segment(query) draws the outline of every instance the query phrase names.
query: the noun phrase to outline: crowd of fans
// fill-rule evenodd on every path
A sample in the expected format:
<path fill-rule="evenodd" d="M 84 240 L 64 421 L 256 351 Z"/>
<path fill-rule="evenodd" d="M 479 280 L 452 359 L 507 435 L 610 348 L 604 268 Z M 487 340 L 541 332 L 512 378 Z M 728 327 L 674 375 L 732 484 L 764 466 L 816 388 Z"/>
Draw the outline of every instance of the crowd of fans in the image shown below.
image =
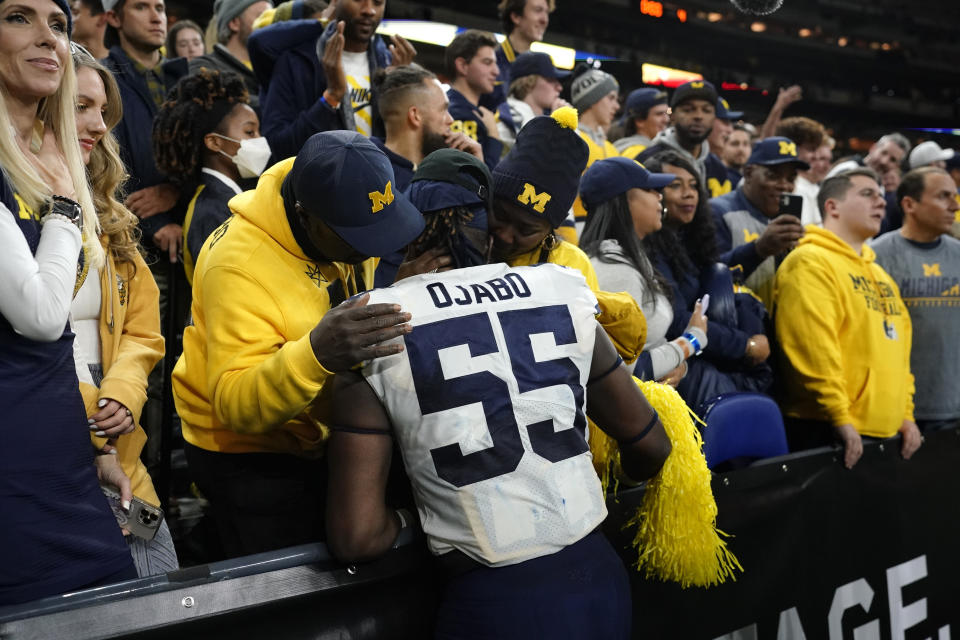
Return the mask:
<path fill-rule="evenodd" d="M 765 122 L 750 124 L 704 78 L 674 88 L 624 86 L 593 62 L 566 73 L 530 46 L 543 38 L 555 3 L 547 0 L 501 0 L 505 41 L 478 30 L 463 31 L 447 46 L 442 70 L 421 68 L 409 41 L 377 35 L 385 0 L 216 1 L 207 32 L 188 20 L 168 27 L 163 0 L 0 0 L 0 164 L 3 168 L 0 269 L 0 400 L 7 425 L 0 455 L 0 506 L 4 527 L 0 604 L 176 569 L 177 558 L 166 522 L 151 541 L 122 534 L 97 482 L 118 486 L 125 509 L 133 497 L 160 504 L 141 454 L 163 429 L 163 388 L 171 384 L 192 479 L 209 504 L 224 555 L 237 556 L 325 538 L 334 516 L 360 519 L 334 536 L 343 555 L 365 557 L 383 544 L 352 544 L 349 532 L 389 541 L 410 516 L 377 513 L 378 532 L 364 531 L 362 514 L 327 505 L 328 488 L 349 486 L 350 469 L 327 458 L 325 448 L 344 398 L 364 398 L 344 381 L 362 363 L 399 352 L 393 338 L 410 332 L 410 315 L 397 304 L 367 304 L 361 294 L 412 276 L 491 262 L 516 267 L 553 263 L 581 273 L 607 338 L 635 377 L 673 385 L 695 413 L 722 393 L 756 391 L 779 400 L 793 449 L 842 442 L 847 467 L 856 465 L 864 439 L 902 436 L 902 456 L 910 459 L 928 430 L 960 426 L 960 340 L 954 330 L 960 305 L 960 155 L 929 141 L 914 146 L 901 132 L 884 135 L 862 157 L 834 158 L 829 124 L 798 115 L 799 88 L 782 89 Z M 183 352 L 172 371 L 161 360 L 182 333 Z M 636 477 L 649 477 L 660 465 L 647 450 Z M 636 434 L 606 415 L 621 443 Z M 357 455 L 345 439 L 336 448 L 343 456 Z M 76 425 L 81 411 L 93 445 Z M 361 419 L 350 428 L 377 430 Z"/>

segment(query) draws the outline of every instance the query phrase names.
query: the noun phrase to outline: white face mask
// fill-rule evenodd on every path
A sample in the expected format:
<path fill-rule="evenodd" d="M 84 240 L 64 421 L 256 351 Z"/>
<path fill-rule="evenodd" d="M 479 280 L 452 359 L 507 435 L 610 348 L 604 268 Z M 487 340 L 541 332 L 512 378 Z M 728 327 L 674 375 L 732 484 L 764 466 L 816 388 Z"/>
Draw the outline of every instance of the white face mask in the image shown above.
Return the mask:
<path fill-rule="evenodd" d="M 240 176 L 244 178 L 252 178 L 259 177 L 266 168 L 272 153 L 266 138 L 262 137 L 250 139 L 238 140 L 218 134 L 213 135 L 238 143 L 240 147 L 234 156 L 230 156 L 221 150 L 220 153 L 230 158 L 238 168 Z"/>

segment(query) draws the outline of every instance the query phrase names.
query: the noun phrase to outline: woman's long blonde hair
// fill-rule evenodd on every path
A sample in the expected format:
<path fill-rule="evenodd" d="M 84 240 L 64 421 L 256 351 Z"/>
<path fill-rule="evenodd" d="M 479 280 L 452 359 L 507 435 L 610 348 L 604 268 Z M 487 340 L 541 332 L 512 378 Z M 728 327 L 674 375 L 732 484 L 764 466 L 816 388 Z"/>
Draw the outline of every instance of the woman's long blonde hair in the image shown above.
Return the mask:
<path fill-rule="evenodd" d="M 72 56 L 68 55 L 64 67 L 64 74 L 56 92 L 40 101 L 37 112 L 37 119 L 52 130 L 65 159 L 73 183 L 76 201 L 82 206 L 84 252 L 88 266 L 99 268 L 104 264 L 104 251 L 98 238 L 99 226 L 95 207 L 88 185 L 77 133 L 75 116 L 77 89 L 76 73 L 72 60 Z M 14 138 L 15 134 L 6 103 L 9 90 L 0 80 L 0 166 L 14 191 L 25 204 L 35 212 L 39 212 L 45 202 L 53 195 L 52 190 L 41 178 Z"/>
<path fill-rule="evenodd" d="M 139 239 L 138 218 L 122 204 L 121 185 L 128 177 L 119 154 L 119 146 L 112 132 L 122 117 L 122 104 L 119 89 L 114 76 L 85 50 L 74 48 L 73 59 L 76 69 L 86 67 L 95 71 L 103 81 L 107 102 L 104 117 L 107 132 L 91 152 L 87 169 L 93 200 L 99 220 L 101 237 L 106 239 L 106 249 L 116 260 L 134 265 L 139 251 Z"/>

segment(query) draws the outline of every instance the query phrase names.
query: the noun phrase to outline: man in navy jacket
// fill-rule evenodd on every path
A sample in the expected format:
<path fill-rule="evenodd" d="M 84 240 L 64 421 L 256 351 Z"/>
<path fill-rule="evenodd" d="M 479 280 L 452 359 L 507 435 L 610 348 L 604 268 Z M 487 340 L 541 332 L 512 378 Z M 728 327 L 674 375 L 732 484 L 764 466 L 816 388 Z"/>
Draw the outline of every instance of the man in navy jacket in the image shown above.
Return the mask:
<path fill-rule="evenodd" d="M 312 135 L 322 131 L 344 129 L 363 131 L 367 126 L 372 135 L 383 137 L 384 131 L 372 89 L 372 81 L 377 71 L 392 64 L 403 65 L 412 61 L 416 51 L 402 37 L 393 36 L 394 44 L 387 46 L 375 32 L 382 18 L 385 4 L 367 0 L 337 0 L 334 17 L 326 27 L 317 20 L 296 20 L 278 23 L 254 31 L 248 42 L 250 57 L 261 86 L 262 130 L 277 160 L 296 155 L 303 143 Z M 362 53 L 366 58 L 366 75 L 350 73 L 349 60 Z"/>
<path fill-rule="evenodd" d="M 123 118 L 114 130 L 124 163 L 130 175 L 124 187 L 128 195 L 126 204 L 139 218 L 145 250 L 155 252 L 159 249 L 168 252 L 170 262 L 175 262 L 182 242 L 181 216 L 174 210 L 180 192 L 157 170 L 153 155 L 152 132 L 153 121 L 166 94 L 189 69 L 184 58 L 165 60 L 160 53 L 166 34 L 166 17 L 162 3 L 132 3 L 128 6 L 126 0 L 106 0 L 107 21 L 120 44 L 111 47 L 103 63 L 113 73 L 119 87 L 123 109 Z"/>

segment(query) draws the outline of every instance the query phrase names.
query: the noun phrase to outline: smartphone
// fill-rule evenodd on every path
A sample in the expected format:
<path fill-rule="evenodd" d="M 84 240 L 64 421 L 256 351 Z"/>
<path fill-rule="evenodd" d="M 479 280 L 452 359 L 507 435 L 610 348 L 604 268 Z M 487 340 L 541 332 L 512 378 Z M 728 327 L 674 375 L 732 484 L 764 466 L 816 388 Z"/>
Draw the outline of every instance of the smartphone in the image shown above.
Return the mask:
<path fill-rule="evenodd" d="M 710 299 L 710 294 L 705 294 L 701 300 L 701 313 L 705 315 L 709 307 Z"/>
<path fill-rule="evenodd" d="M 779 208 L 778 213 L 781 214 L 791 215 L 799 219 L 801 217 L 803 205 L 803 198 L 801 195 L 793 194 L 781 194 L 779 202 Z"/>
<path fill-rule="evenodd" d="M 102 490 L 119 525 L 123 528 L 128 530 L 131 534 L 148 541 L 152 540 L 164 518 L 164 514 L 160 507 L 149 504 L 134 496 L 131 501 L 129 510 L 124 510 L 121 503 L 121 496 L 118 489 L 110 485 L 101 485 Z"/>

